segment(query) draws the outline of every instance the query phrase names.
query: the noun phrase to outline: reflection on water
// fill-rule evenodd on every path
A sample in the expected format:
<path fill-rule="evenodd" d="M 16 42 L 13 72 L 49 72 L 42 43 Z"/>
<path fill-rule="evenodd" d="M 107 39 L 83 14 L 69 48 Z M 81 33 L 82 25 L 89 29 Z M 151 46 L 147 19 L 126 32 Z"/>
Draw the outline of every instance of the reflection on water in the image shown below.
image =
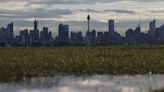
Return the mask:
<path fill-rule="evenodd" d="M 163 87 L 164 87 L 164 75 L 144 75 L 126 76 L 113 76 L 101 75 L 97 75 L 95 76 L 82 76 L 78 77 L 72 76 L 59 76 L 55 77 L 39 78 L 34 78 L 30 80 L 27 80 L 21 83 L 0 84 L 0 92 L 149 92 L 150 90 L 159 89 Z"/>

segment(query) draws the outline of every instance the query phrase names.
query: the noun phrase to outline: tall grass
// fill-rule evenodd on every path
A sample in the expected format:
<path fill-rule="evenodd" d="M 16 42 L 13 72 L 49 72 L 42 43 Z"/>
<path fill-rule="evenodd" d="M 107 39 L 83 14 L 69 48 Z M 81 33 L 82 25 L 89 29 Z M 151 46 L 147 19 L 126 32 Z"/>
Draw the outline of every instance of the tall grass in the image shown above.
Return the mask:
<path fill-rule="evenodd" d="M 92 74 L 90 75 L 97 74 L 114 74 L 118 75 L 125 74 L 164 74 L 164 46 L 160 45 L 158 46 L 110 46 L 88 47 L 67 47 L 45 48 L 0 48 L 0 80 L 3 81 L 16 81 L 21 80 L 24 78 L 38 77 L 45 76 L 53 76 L 61 74 L 73 74 L 77 75 Z"/>

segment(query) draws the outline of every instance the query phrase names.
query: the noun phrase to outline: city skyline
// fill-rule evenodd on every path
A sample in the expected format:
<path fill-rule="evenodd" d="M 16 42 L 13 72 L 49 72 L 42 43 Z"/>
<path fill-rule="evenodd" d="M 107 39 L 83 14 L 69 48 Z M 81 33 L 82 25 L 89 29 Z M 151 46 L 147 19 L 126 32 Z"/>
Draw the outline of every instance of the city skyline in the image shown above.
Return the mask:
<path fill-rule="evenodd" d="M 162 6 L 164 3 L 164 1 L 160 0 L 100 0 L 102 1 L 94 0 L 45 0 L 47 1 L 39 0 L 27 0 L 29 1 L 23 0 L 1 0 L 0 5 L 0 25 L 1 27 L 7 25 L 10 21 L 14 21 L 15 23 L 15 33 L 19 33 L 19 30 L 22 29 L 28 28 L 32 28 L 33 25 L 31 23 L 35 18 L 39 20 L 40 24 L 40 29 L 44 26 L 50 27 L 48 28 L 52 30 L 52 31 L 54 35 L 57 35 L 57 26 L 60 22 L 65 23 L 70 25 L 70 30 L 73 31 L 82 31 L 86 33 L 87 29 L 86 25 L 84 25 L 86 21 L 83 20 L 85 20 L 88 13 L 92 16 L 92 20 L 91 23 L 92 29 L 96 29 L 99 31 L 106 31 L 108 30 L 107 23 L 109 19 L 114 19 L 116 24 L 115 24 L 117 33 L 118 32 L 122 34 L 120 35 L 126 35 L 124 34 L 126 30 L 126 29 L 130 27 L 135 28 L 138 24 L 139 21 L 141 21 L 143 31 L 149 30 L 148 29 L 148 22 L 154 19 L 158 20 L 157 25 L 158 27 L 163 24 L 164 16 L 163 18 L 164 13 L 164 9 Z M 16 2 L 19 1 L 19 3 Z"/>
<path fill-rule="evenodd" d="M 102 31 L 100 32 L 95 29 L 91 29 L 91 27 L 90 22 L 92 18 L 93 17 L 88 14 L 86 17 L 86 21 L 87 29 L 88 29 L 86 33 L 85 33 L 82 31 L 74 32 L 70 30 L 70 25 L 64 24 L 62 23 L 58 24 L 58 35 L 54 37 L 52 35 L 52 31 L 47 27 L 46 26 L 42 27 L 42 30 L 39 29 L 39 23 L 37 19 L 36 18 L 33 22 L 33 29 L 26 29 L 20 30 L 20 31 L 19 35 L 15 35 L 14 37 L 14 22 L 9 23 L 6 27 L 1 27 L 0 32 L 0 45 L 3 46 L 60 46 L 74 45 L 85 46 L 104 45 L 129 45 L 154 44 L 164 44 L 164 25 L 162 25 L 159 27 L 157 27 L 156 21 L 155 19 L 149 22 L 149 29 L 144 33 L 141 28 L 141 22 L 139 21 L 138 25 L 134 28 L 130 28 L 126 30 L 125 35 L 125 36 L 120 35 L 115 29 L 115 20 L 112 19 L 108 20 L 108 31 Z"/>

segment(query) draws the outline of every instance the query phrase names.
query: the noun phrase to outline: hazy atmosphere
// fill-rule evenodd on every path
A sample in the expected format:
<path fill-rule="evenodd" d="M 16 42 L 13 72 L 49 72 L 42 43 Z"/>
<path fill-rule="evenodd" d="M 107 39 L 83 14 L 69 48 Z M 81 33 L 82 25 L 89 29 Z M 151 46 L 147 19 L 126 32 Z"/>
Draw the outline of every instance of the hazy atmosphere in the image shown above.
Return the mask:
<path fill-rule="evenodd" d="M 125 31 L 129 28 L 133 28 L 137 26 L 141 20 L 142 27 L 142 31 L 144 31 L 148 30 L 148 23 L 150 20 L 157 19 L 157 27 L 163 24 L 164 24 L 163 20 L 164 18 L 163 13 L 164 15 L 164 1 L 162 0 L 0 0 L 0 27 L 4 26 L 10 22 L 12 21 L 16 22 L 14 24 L 15 30 L 14 30 L 16 34 L 22 29 L 27 28 L 32 29 L 34 19 L 38 19 L 39 21 L 39 25 L 40 29 L 45 26 L 49 27 L 52 31 L 55 36 L 57 32 L 57 28 L 58 24 L 62 22 L 62 23 L 70 25 L 70 31 L 83 31 L 83 32 L 87 31 L 87 26 L 86 17 L 89 13 L 91 16 L 91 27 L 92 29 L 96 29 L 98 31 L 106 31 L 108 30 L 107 21 L 110 19 L 114 19 L 116 22 L 116 31 L 124 35 Z"/>

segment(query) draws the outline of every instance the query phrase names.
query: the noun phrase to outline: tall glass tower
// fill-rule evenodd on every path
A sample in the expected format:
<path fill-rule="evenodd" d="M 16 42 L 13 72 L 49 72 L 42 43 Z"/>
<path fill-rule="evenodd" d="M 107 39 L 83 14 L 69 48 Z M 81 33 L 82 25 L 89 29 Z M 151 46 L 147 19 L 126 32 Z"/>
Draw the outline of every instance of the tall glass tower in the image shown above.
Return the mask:
<path fill-rule="evenodd" d="M 38 21 L 36 19 L 34 22 L 34 30 L 38 30 Z"/>

